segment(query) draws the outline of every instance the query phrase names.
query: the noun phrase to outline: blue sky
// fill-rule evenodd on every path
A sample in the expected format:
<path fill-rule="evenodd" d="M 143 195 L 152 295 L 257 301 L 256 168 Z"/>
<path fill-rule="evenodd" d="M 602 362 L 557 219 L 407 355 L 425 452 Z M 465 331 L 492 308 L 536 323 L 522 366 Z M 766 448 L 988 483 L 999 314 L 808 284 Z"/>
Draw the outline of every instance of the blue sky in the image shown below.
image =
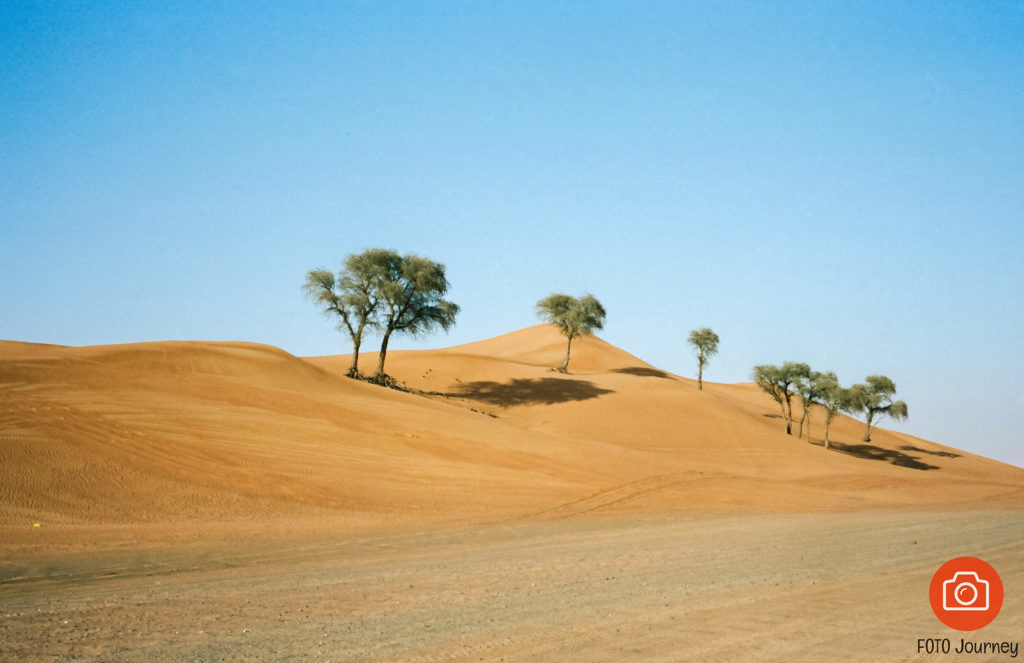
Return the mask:
<path fill-rule="evenodd" d="M 300 355 L 346 352 L 347 342 L 300 294 L 304 272 L 315 267 L 337 268 L 345 255 L 375 245 L 416 252 L 445 263 L 462 313 L 453 332 L 391 347 L 436 347 L 489 337 L 535 323 L 533 304 L 549 292 L 595 293 L 610 311 L 603 338 L 666 370 L 691 375 L 694 361 L 684 338 L 694 327 L 713 326 L 723 341 L 705 376 L 718 382 L 746 381 L 754 364 L 801 360 L 851 383 L 878 372 L 893 377 L 912 414 L 898 429 L 1024 466 L 1024 348 L 1024 3 L 860 2 L 726 2 L 174 3 L 172 7 L 14 1 L 0 10 L 0 338 L 77 345 L 164 339 L 246 340 L 269 343 Z"/>

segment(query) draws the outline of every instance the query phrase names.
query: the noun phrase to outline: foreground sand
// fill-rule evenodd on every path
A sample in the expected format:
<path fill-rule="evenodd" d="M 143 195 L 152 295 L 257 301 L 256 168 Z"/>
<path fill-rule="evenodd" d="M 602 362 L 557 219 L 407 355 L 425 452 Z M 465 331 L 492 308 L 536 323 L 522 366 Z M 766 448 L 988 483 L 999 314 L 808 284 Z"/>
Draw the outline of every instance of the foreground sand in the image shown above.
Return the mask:
<path fill-rule="evenodd" d="M 1018 641 L 1024 627 L 1024 518 L 1020 512 L 688 516 L 669 518 L 588 519 L 424 532 L 316 538 L 269 544 L 122 551 L 25 563 L 18 578 L 0 584 L 2 659 L 18 661 L 578 661 L 735 661 L 739 660 L 856 661 L 952 660 L 956 657 L 916 655 L 917 638 L 961 636 L 941 625 L 929 611 L 927 584 L 940 563 L 962 554 L 980 554 L 999 570 L 1006 585 L 1006 602 L 995 623 L 967 638 Z M 970 660 L 1007 660 L 1003 657 L 974 657 Z"/>
<path fill-rule="evenodd" d="M 0 341 L 0 660 L 939 660 L 916 656 L 917 637 L 960 637 L 933 617 L 926 598 L 931 573 L 952 556 L 978 555 L 997 567 L 1006 585 L 1006 603 L 998 620 L 974 637 L 1006 641 L 1024 632 L 1024 470 L 903 434 L 877 429 L 870 443 L 861 443 L 862 423 L 840 416 L 831 429 L 835 450 L 823 450 L 820 412 L 806 440 L 784 434 L 776 405 L 752 385 L 704 385 L 662 371 L 594 337 L 577 342 L 568 377 L 549 372 L 565 348 L 556 331 L 540 325 L 464 347 L 389 354 L 388 370 L 416 393 L 401 393 L 346 379 L 347 356 L 300 359 L 275 348 L 247 343 L 154 343 L 76 348 Z"/>

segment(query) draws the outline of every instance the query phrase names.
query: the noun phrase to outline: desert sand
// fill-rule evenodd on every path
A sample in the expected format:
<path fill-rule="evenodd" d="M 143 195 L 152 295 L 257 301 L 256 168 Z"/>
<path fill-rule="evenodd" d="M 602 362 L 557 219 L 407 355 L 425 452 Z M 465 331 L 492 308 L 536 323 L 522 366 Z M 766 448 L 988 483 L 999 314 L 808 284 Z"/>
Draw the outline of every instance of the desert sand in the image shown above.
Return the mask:
<path fill-rule="evenodd" d="M 349 356 L 299 358 L 271 346 L 247 343 L 167 342 L 79 348 L 0 341 L 0 659 L 21 661 L 250 660 L 645 660 L 947 660 L 917 653 L 917 638 L 962 637 L 932 616 L 926 593 L 934 569 L 954 556 L 978 555 L 996 567 L 1007 587 L 1004 608 L 992 625 L 964 637 L 1017 642 L 1024 631 L 1024 470 L 883 428 L 862 444 L 863 423 L 838 416 L 831 429 L 834 451 L 822 448 L 822 413 L 814 412 L 810 440 L 785 435 L 777 406 L 754 385 L 704 383 L 672 375 L 594 337 L 575 340 L 569 376 L 550 372 L 564 351 L 564 340 L 552 326 L 536 326 L 477 343 L 432 351 L 389 352 L 387 370 L 411 389 L 409 393 L 343 378 Z M 372 352 L 361 357 L 364 371 L 377 363 Z"/>

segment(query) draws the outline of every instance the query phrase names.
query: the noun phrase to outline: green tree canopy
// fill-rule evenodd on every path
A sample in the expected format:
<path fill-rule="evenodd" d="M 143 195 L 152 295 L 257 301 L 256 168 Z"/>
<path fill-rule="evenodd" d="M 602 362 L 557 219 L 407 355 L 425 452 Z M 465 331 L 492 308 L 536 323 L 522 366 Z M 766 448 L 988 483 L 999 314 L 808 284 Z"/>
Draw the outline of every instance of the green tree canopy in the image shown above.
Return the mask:
<path fill-rule="evenodd" d="M 697 352 L 698 366 L 698 385 L 700 391 L 703 386 L 702 375 L 703 369 L 709 358 L 717 353 L 719 342 L 719 337 L 711 328 L 703 328 L 691 331 L 688 340 L 691 345 L 693 345 Z"/>
<path fill-rule="evenodd" d="M 568 342 L 565 357 L 560 367 L 555 370 L 566 374 L 569 361 L 572 341 L 578 335 L 588 335 L 602 328 L 606 315 L 606 311 L 597 299 L 589 293 L 578 298 L 563 294 L 554 293 L 536 303 L 537 315 L 545 321 L 556 325 L 567 338 Z"/>
<path fill-rule="evenodd" d="M 798 438 L 802 437 L 806 420 L 807 426 L 808 440 L 810 440 L 810 415 L 813 405 L 821 403 L 826 384 L 828 383 L 827 374 L 816 371 L 809 371 L 808 375 L 798 377 L 794 384 L 794 388 L 801 398 L 802 415 L 798 428 Z"/>
<path fill-rule="evenodd" d="M 893 400 L 897 388 L 891 379 L 883 375 L 872 375 L 865 379 L 866 384 L 857 384 L 850 388 L 850 407 L 852 411 L 863 413 L 866 419 L 866 425 L 863 441 L 870 442 L 871 425 L 875 419 L 887 415 L 896 420 L 906 419 L 908 415 L 907 404 L 901 400 Z"/>
<path fill-rule="evenodd" d="M 402 256 L 393 251 L 387 251 L 385 267 L 377 292 L 380 302 L 380 311 L 377 325 L 383 333 L 377 369 L 373 379 L 384 384 L 387 380 L 384 370 L 387 349 L 390 337 L 394 332 L 415 336 L 440 328 L 446 331 L 454 325 L 459 306 L 442 298 L 450 287 L 444 264 L 413 254 Z"/>
<path fill-rule="evenodd" d="M 857 407 L 855 397 L 851 389 L 842 387 L 834 373 L 829 372 L 822 375 L 818 383 L 822 391 L 821 404 L 825 410 L 824 445 L 826 449 L 830 448 L 829 432 L 831 423 L 837 413 L 854 411 Z"/>
<path fill-rule="evenodd" d="M 353 342 L 353 359 L 347 374 L 351 377 L 359 377 L 358 362 L 361 343 L 367 330 L 375 329 L 383 333 L 383 338 L 374 380 L 385 384 L 384 366 L 389 339 L 395 332 L 416 335 L 429 332 L 438 327 L 448 330 L 454 323 L 459 306 L 442 298 L 449 288 L 444 265 L 413 254 L 403 256 L 390 249 L 373 248 L 348 256 L 337 276 L 324 269 L 310 270 L 302 289 L 328 314 L 336 314 L 340 317 L 339 329 L 347 330 Z"/>
<path fill-rule="evenodd" d="M 792 421 L 792 400 L 794 383 L 799 379 L 809 377 L 810 368 L 806 363 L 786 362 L 782 366 L 768 365 L 758 365 L 753 368 L 753 380 L 780 405 L 786 429 L 786 433 L 791 435 Z"/>
<path fill-rule="evenodd" d="M 308 272 L 303 287 L 304 292 L 320 306 L 326 315 L 337 315 L 340 319 L 337 329 L 347 331 L 353 344 L 352 361 L 347 373 L 348 377 L 359 377 L 358 366 L 360 348 L 365 332 L 376 325 L 375 317 L 380 303 L 380 289 L 389 266 L 392 252 L 381 249 L 370 249 L 360 253 L 347 256 L 337 276 L 325 269 L 315 269 Z"/>

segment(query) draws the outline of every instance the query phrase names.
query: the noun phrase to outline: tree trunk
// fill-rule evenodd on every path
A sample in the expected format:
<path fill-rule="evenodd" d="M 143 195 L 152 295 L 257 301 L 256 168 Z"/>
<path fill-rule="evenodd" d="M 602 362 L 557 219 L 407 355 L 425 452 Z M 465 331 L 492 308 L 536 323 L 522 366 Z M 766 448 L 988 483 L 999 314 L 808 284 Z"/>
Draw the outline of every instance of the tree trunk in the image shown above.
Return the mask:
<path fill-rule="evenodd" d="M 359 377 L 358 367 L 358 363 L 360 346 L 360 342 L 353 338 L 353 352 L 352 361 L 347 373 L 347 377 L 354 378 Z"/>
<path fill-rule="evenodd" d="M 793 418 L 792 413 L 791 396 L 788 392 L 785 397 L 784 416 L 786 424 L 786 435 L 792 435 L 791 431 Z"/>
<path fill-rule="evenodd" d="M 701 391 L 703 386 L 702 377 L 703 362 L 703 358 L 700 358 L 698 365 L 699 369 L 698 374 L 698 386 Z"/>
<path fill-rule="evenodd" d="M 563 373 L 567 373 L 567 369 L 570 357 L 571 345 L 573 337 L 571 334 L 568 338 L 567 348 L 565 356 L 562 365 L 557 371 Z"/>
<path fill-rule="evenodd" d="M 785 405 L 783 401 L 779 400 L 780 409 L 782 413 L 782 417 L 786 425 L 787 431 L 786 429 L 787 434 L 790 434 L 790 429 L 789 420 L 787 416 L 786 417 L 786 412 Z"/>
<path fill-rule="evenodd" d="M 804 427 L 804 423 L 806 419 L 807 415 L 806 409 L 805 411 L 804 409 L 801 419 L 799 423 L 798 432 L 798 438 L 802 438 Z"/>
<path fill-rule="evenodd" d="M 863 441 L 866 442 L 870 442 L 870 430 L 874 412 L 869 412 L 867 417 L 865 433 L 864 432 Z"/>
<path fill-rule="evenodd" d="M 393 330 L 389 329 L 384 334 L 379 355 L 379 359 L 377 369 L 374 377 L 379 380 L 385 376 L 384 369 L 386 354 L 390 335 Z"/>
<path fill-rule="evenodd" d="M 826 414 L 825 426 L 824 431 L 824 447 L 826 450 L 830 448 L 829 437 L 829 430 L 831 419 L 832 417 Z"/>

